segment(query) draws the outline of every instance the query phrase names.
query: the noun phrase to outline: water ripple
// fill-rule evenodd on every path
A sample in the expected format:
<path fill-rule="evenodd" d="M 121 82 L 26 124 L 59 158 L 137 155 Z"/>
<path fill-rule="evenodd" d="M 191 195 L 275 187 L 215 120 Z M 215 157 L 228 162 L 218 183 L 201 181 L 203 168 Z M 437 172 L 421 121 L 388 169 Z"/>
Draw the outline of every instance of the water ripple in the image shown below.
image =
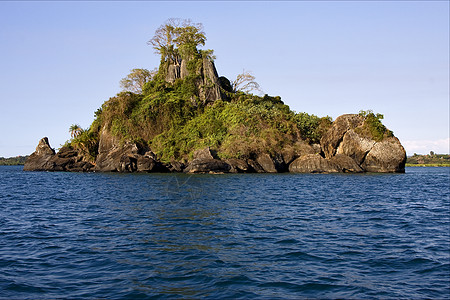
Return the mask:
<path fill-rule="evenodd" d="M 367 299 L 427 298 L 450 299 L 450 229 L 449 168 L 427 168 L 407 169 L 407 174 L 279 174 L 195 175 L 173 174 L 86 174 L 22 172 L 19 167 L 0 167 L 0 299 L 98 298 L 119 299 L 177 298 L 234 299 L 362 298 Z"/>

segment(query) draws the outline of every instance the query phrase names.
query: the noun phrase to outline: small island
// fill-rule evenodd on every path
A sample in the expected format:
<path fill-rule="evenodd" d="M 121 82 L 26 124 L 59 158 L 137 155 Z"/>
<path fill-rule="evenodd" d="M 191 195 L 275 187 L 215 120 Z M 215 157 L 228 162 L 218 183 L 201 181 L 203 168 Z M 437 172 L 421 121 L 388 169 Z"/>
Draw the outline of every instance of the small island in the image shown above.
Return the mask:
<path fill-rule="evenodd" d="M 197 173 L 267 173 L 290 172 L 302 173 L 375 172 L 405 172 L 406 153 L 399 140 L 382 123 L 383 115 L 367 111 L 343 115 L 333 120 L 329 117 L 320 117 L 303 112 L 297 113 L 284 104 L 279 96 L 257 95 L 251 93 L 260 90 L 252 73 L 242 72 L 234 81 L 219 75 L 215 67 L 213 50 L 200 50 L 206 40 L 202 25 L 188 20 L 170 19 L 157 29 L 153 38 L 148 42 L 161 57 L 160 66 L 152 71 L 145 69 L 133 69 L 129 75 L 120 82 L 124 91 L 106 101 L 95 113 L 95 118 L 88 130 L 74 124 L 70 129 L 72 138 L 56 153 L 51 147 L 47 138 L 41 138 L 35 152 L 25 161 L 24 170 L 29 171 L 114 172 L 174 172 Z"/>

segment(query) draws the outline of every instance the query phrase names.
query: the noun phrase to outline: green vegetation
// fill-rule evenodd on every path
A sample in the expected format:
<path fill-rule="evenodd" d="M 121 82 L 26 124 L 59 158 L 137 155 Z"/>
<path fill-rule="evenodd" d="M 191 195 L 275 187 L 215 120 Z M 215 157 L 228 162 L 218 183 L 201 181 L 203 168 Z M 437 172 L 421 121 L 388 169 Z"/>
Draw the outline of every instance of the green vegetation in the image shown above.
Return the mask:
<path fill-rule="evenodd" d="M 197 149 L 209 147 L 221 158 L 252 158 L 261 153 L 278 153 L 284 148 L 295 149 L 300 146 L 298 141 L 303 140 L 311 144 L 319 142 L 322 136 L 333 123 L 330 117 L 320 117 L 302 112 L 298 113 L 294 112 L 277 96 L 259 96 L 249 93 L 254 90 L 261 91 L 253 75 L 245 71 L 231 82 L 224 77 L 217 78 L 219 83 L 211 81 L 211 75 L 206 76 L 205 71 L 214 58 L 212 50 L 200 50 L 196 48 L 205 44 L 206 38 L 201 24 L 193 23 L 189 20 L 170 19 L 155 31 L 155 36 L 148 42 L 161 56 L 159 69 L 151 72 L 145 69 L 133 69 L 130 74 L 120 82 L 124 90 L 104 103 L 95 113 L 95 119 L 89 129 L 82 130 L 77 124 L 70 128 L 72 139 L 65 145 L 80 150 L 89 159 L 94 160 L 98 153 L 100 132 L 105 130 L 123 141 L 131 141 L 150 148 L 162 162 L 189 160 Z M 366 120 L 361 132 L 380 140 L 393 134 L 381 124 L 382 115 L 367 111 L 360 111 Z M 209 89 L 219 89 L 222 97 L 208 101 L 204 100 Z M 183 77 L 179 76 L 177 72 L 184 73 Z"/>
<path fill-rule="evenodd" d="M 362 127 L 363 128 L 358 128 L 357 132 L 360 134 L 365 135 L 372 138 L 376 141 L 380 141 L 387 137 L 391 137 L 394 136 L 392 131 L 388 130 L 382 123 L 381 120 L 385 117 L 381 114 L 377 113 L 376 114 L 371 110 L 366 111 L 362 110 L 358 113 L 366 119 Z"/>
<path fill-rule="evenodd" d="M 295 113 L 277 97 L 265 96 L 261 97 L 241 92 L 230 94 L 230 101 L 217 100 L 212 104 L 197 104 L 191 100 L 195 97 L 195 87 L 191 86 L 189 77 L 183 80 L 178 80 L 172 85 L 162 81 L 158 82 L 152 81 L 147 84 L 143 94 L 136 94 L 129 92 L 123 92 L 105 102 L 92 126 L 87 132 L 91 132 L 95 136 L 101 126 L 105 126 L 115 135 L 125 140 L 129 140 L 150 146 L 153 152 L 157 153 L 162 161 L 190 159 L 194 150 L 208 146 L 215 150 L 221 158 L 248 158 L 263 152 L 275 153 L 285 146 L 294 144 L 300 138 L 313 143 L 318 143 L 322 134 L 331 124 L 331 117 L 322 118 L 304 113 Z"/>
<path fill-rule="evenodd" d="M 414 154 L 414 155 L 407 158 L 406 166 L 414 167 L 415 166 L 427 166 L 446 167 L 450 167 L 450 155 L 446 154 L 436 154 L 432 151 L 427 155 L 419 155 L 415 153 Z"/>
<path fill-rule="evenodd" d="M 24 165 L 24 164 L 26 160 L 29 156 L 19 156 L 15 157 L 11 157 L 9 158 L 0 157 L 0 166 L 3 165 Z"/>

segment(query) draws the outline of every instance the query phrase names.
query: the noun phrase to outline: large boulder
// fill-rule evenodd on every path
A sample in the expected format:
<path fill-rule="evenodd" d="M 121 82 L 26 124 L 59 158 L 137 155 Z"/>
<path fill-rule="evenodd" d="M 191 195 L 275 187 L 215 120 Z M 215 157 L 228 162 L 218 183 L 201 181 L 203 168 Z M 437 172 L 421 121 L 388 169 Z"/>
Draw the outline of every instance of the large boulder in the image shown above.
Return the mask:
<path fill-rule="evenodd" d="M 334 165 L 336 169 L 340 172 L 347 173 L 360 173 L 365 171 L 360 167 L 360 165 L 355 162 L 355 160 L 350 157 L 346 155 L 341 154 L 337 154 L 330 159 L 329 160 L 330 163 Z"/>
<path fill-rule="evenodd" d="M 230 172 L 231 166 L 224 161 L 219 160 L 214 158 L 209 147 L 202 149 L 194 151 L 194 158 L 189 164 L 182 172 L 189 173 L 221 173 Z"/>
<path fill-rule="evenodd" d="M 35 150 L 26 161 L 24 165 L 24 171 L 47 171 L 53 169 L 53 164 L 51 161 L 55 154 L 55 150 L 51 148 L 47 137 L 43 137 L 39 142 Z"/>
<path fill-rule="evenodd" d="M 254 171 L 253 169 L 245 160 L 241 159 L 235 159 L 231 158 L 233 159 L 226 159 L 225 161 L 230 167 L 229 173 L 246 173 Z"/>
<path fill-rule="evenodd" d="M 321 145 L 324 156 L 338 166 L 342 166 L 342 168 L 337 168 L 346 171 L 359 172 L 359 168 L 355 168 L 354 163 L 356 163 L 363 171 L 374 172 L 405 172 L 406 152 L 398 139 L 392 136 L 384 136 L 381 140 L 373 138 L 367 128 L 368 124 L 365 123 L 365 117 L 355 114 L 347 114 L 337 118 L 329 130 L 323 136 L 321 140 Z M 354 162 L 350 161 L 345 157 L 350 157 Z M 339 158 L 333 158 L 339 155 L 344 155 Z"/>
<path fill-rule="evenodd" d="M 48 171 L 63 171 L 78 172 L 82 172 L 91 171 L 93 167 L 93 164 L 86 160 L 84 156 L 79 153 L 79 151 L 69 146 L 63 146 L 56 154 L 51 160 L 52 164 L 52 168 Z"/>
<path fill-rule="evenodd" d="M 324 154 L 326 158 L 330 158 L 335 155 L 338 147 L 347 131 L 355 128 L 363 124 L 364 120 L 363 116 L 356 114 L 346 114 L 336 118 L 331 127 L 322 137 L 320 143 Z"/>
<path fill-rule="evenodd" d="M 184 171 L 186 173 L 226 173 L 230 171 L 231 167 L 226 162 L 216 159 L 209 159 L 207 160 L 193 160 Z"/>
<path fill-rule="evenodd" d="M 362 136 L 356 133 L 352 128 L 345 133 L 341 142 L 336 150 L 336 154 L 341 154 L 346 155 L 354 159 L 356 163 L 361 164 L 364 160 L 368 152 L 372 149 L 376 142 L 375 140 Z"/>
<path fill-rule="evenodd" d="M 287 169 L 286 165 L 284 162 L 282 154 L 278 155 L 272 156 L 266 153 L 264 153 L 259 155 L 256 159 L 256 162 L 260 165 L 263 170 L 268 173 L 272 173 L 285 172 Z"/>
<path fill-rule="evenodd" d="M 324 158 L 318 154 L 308 154 L 300 157 L 293 161 L 289 166 L 289 171 L 295 173 L 336 173 L 341 171 L 334 163 L 329 160 Z"/>
<path fill-rule="evenodd" d="M 247 162 L 248 164 L 254 172 L 259 173 L 264 173 L 266 172 L 260 164 L 256 161 L 252 159 L 248 159 Z"/>
<path fill-rule="evenodd" d="M 369 172 L 394 172 L 401 173 L 405 172 L 406 152 L 400 142 L 396 137 L 391 137 L 383 140 L 383 141 L 375 143 L 373 147 L 368 153 L 362 165 L 365 170 Z"/>

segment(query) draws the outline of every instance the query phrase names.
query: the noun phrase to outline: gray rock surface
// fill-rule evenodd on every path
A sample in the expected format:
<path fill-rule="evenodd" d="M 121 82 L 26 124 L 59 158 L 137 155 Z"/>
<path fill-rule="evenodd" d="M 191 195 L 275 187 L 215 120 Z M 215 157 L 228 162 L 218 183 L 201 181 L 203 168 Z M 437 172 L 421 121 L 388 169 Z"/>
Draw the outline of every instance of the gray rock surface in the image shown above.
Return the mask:
<path fill-rule="evenodd" d="M 330 158 L 336 154 L 336 151 L 343 138 L 345 134 L 348 130 L 353 129 L 363 124 L 365 118 L 357 114 L 344 114 L 346 115 L 339 116 L 333 123 L 332 127 L 325 133 L 321 139 L 320 143 L 324 154 L 326 158 Z"/>
<path fill-rule="evenodd" d="M 323 136 L 321 140 L 321 144 L 322 150 L 326 158 L 334 162 L 338 162 L 343 165 L 346 172 L 353 170 L 353 172 L 359 172 L 358 168 L 351 167 L 352 163 L 346 159 L 345 165 L 342 157 L 333 159 L 334 156 L 340 155 L 344 155 L 351 158 L 363 171 L 372 172 L 405 172 L 406 152 L 398 139 L 394 137 L 385 137 L 382 141 L 378 141 L 357 132 L 364 132 L 364 116 L 353 114 L 339 116 L 333 123 L 331 127 Z"/>
<path fill-rule="evenodd" d="M 360 135 L 356 133 L 352 128 L 345 133 L 341 142 L 336 150 L 336 154 L 343 154 L 348 156 L 354 159 L 356 163 L 361 164 L 364 160 L 366 156 L 371 149 L 375 145 L 376 141 Z"/>
<path fill-rule="evenodd" d="M 35 150 L 26 161 L 24 165 L 24 171 L 45 171 L 51 169 L 53 166 L 52 159 L 55 155 L 55 151 L 51 148 L 47 137 L 43 137 L 39 142 Z"/>
<path fill-rule="evenodd" d="M 338 154 L 334 156 L 328 161 L 340 172 L 347 173 L 349 172 L 352 173 L 360 173 L 365 171 L 356 162 L 356 161 L 350 157 L 346 155 L 340 154 Z"/>
<path fill-rule="evenodd" d="M 340 172 L 339 168 L 335 164 L 329 160 L 324 158 L 318 154 L 308 154 L 300 157 L 295 160 L 291 163 L 289 167 L 289 171 L 295 173 L 335 173 Z"/>
<path fill-rule="evenodd" d="M 257 158 L 256 161 L 262 168 L 265 172 L 270 173 L 277 173 L 277 166 L 275 162 L 269 154 L 265 153 L 264 154 L 260 154 Z"/>
<path fill-rule="evenodd" d="M 254 171 L 253 169 L 245 160 L 241 159 L 226 159 L 225 161 L 230 167 L 229 173 L 245 173 Z"/>
<path fill-rule="evenodd" d="M 384 140 L 380 142 L 377 142 L 369 152 L 366 157 L 362 164 L 362 168 L 368 172 L 395 172 L 400 173 L 405 172 L 406 153 L 403 147 L 399 141 L 396 137 L 392 137 Z"/>
<path fill-rule="evenodd" d="M 224 161 L 219 160 L 214 158 L 209 147 L 197 150 L 194 153 L 194 158 L 182 172 L 189 173 L 223 173 L 231 171 L 231 166 Z"/>

